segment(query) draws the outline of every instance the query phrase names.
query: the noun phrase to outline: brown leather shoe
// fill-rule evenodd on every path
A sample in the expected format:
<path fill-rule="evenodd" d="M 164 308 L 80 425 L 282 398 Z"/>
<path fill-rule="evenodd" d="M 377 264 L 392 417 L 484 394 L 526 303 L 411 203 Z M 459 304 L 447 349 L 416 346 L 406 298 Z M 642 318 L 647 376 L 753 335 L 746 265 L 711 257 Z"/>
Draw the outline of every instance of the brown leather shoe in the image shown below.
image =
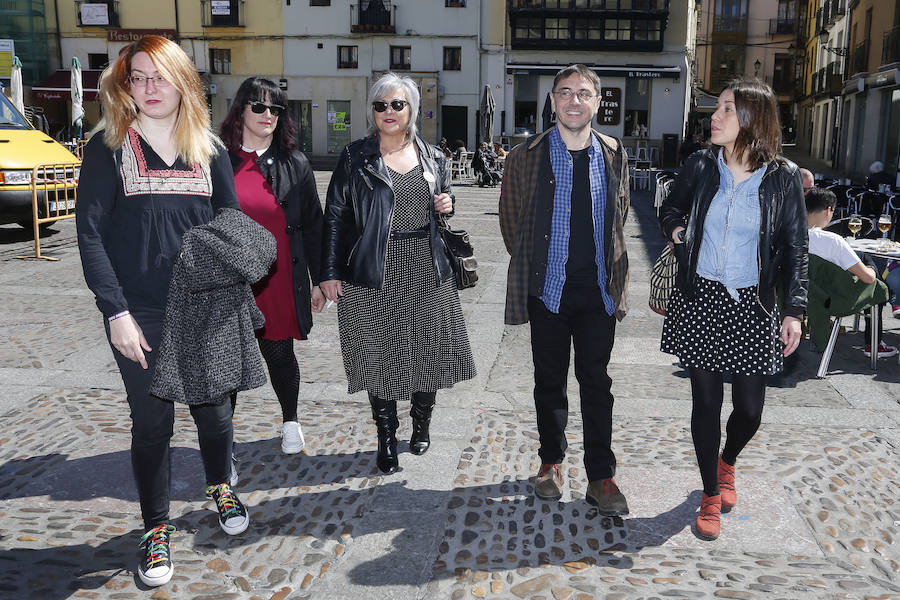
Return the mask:
<path fill-rule="evenodd" d="M 721 497 L 721 504 L 722 512 L 728 512 L 736 503 L 735 470 L 735 466 L 729 465 L 719 456 L 717 469 L 718 481 L 718 485 Z"/>
<path fill-rule="evenodd" d="M 721 494 L 711 497 L 703 493 L 699 514 L 696 520 L 696 526 L 697 536 L 702 539 L 710 541 L 715 539 L 719 536 L 721 529 L 720 519 L 721 507 Z"/>
<path fill-rule="evenodd" d="M 535 495 L 539 498 L 545 500 L 557 500 L 561 498 L 562 492 L 563 478 L 560 464 L 542 464 L 542 465 L 534 481 Z"/>
<path fill-rule="evenodd" d="M 629 513 L 629 511 L 626 499 L 612 478 L 590 481 L 586 494 L 586 498 L 589 503 L 598 507 L 599 514 L 605 516 L 611 516 L 624 515 Z"/>

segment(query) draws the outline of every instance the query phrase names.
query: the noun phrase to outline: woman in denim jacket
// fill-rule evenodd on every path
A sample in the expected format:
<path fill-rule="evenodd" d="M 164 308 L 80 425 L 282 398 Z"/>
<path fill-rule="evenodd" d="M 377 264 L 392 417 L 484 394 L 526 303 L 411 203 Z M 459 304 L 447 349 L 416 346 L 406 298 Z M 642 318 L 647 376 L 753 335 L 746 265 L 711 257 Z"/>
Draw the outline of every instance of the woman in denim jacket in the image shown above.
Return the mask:
<path fill-rule="evenodd" d="M 777 102 L 770 87 L 756 80 L 732 82 L 721 94 L 711 121 L 711 148 L 690 155 L 660 213 L 661 228 L 674 247 L 680 268 L 663 329 L 661 351 L 677 355 L 690 374 L 693 401 L 691 431 L 703 485 L 703 495 L 695 533 L 703 539 L 715 539 L 720 531 L 720 512 L 736 505 L 735 464 L 738 455 L 757 431 L 761 420 L 767 376 L 782 370 L 783 359 L 797 348 L 801 330 L 800 321 L 806 306 L 807 274 L 807 231 L 802 186 L 797 166 L 780 156 L 781 141 Z M 724 449 L 719 457 L 724 373 L 731 374 L 733 411 L 729 418 Z M 776 305 L 775 283 L 781 283 L 784 293 L 781 311 Z"/>

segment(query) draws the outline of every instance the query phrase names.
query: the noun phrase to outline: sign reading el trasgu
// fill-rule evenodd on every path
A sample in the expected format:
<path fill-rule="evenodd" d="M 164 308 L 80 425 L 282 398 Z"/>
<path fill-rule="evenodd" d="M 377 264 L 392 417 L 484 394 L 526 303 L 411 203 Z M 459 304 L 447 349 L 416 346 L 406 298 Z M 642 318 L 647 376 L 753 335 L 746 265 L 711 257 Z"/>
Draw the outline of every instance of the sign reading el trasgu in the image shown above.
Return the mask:
<path fill-rule="evenodd" d="M 83 3 L 80 8 L 81 12 L 81 21 L 82 25 L 109 25 L 108 4 L 104 3 Z"/>
<path fill-rule="evenodd" d="M 598 124 L 605 126 L 613 126 L 619 124 L 621 116 L 621 88 L 602 88 L 601 95 L 601 104 L 597 116 Z"/>
<path fill-rule="evenodd" d="M 12 62 L 15 51 L 14 50 L 14 41 L 10 39 L 2 39 L 0 42 L 0 78 L 10 78 L 11 74 Z"/>

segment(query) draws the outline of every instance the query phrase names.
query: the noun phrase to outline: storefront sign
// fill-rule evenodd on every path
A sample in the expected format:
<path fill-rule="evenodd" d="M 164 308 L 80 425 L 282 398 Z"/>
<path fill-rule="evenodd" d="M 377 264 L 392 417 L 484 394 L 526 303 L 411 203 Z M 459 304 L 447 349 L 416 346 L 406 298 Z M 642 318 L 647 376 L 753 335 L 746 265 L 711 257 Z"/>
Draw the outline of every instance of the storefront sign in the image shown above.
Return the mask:
<path fill-rule="evenodd" d="M 589 66 L 601 79 L 610 78 L 657 79 L 672 79 L 679 80 L 681 76 L 681 68 L 673 66 L 645 67 L 610 66 Z M 507 64 L 507 75 L 553 75 L 566 65 L 537 65 Z"/>
<path fill-rule="evenodd" d="M 111 42 L 121 42 L 130 43 L 139 40 L 144 37 L 153 35 L 162 37 L 175 41 L 175 30 L 169 29 L 130 29 L 112 28 L 107 30 L 107 39 Z"/>
<path fill-rule="evenodd" d="M 227 16 L 231 15 L 231 9 L 230 0 L 211 0 L 211 15 L 222 15 Z"/>
<path fill-rule="evenodd" d="M 10 39 L 0 40 L 0 78 L 10 78 L 11 76 L 12 60 L 15 53 L 14 46 L 14 41 Z"/>
<path fill-rule="evenodd" d="M 85 3 L 80 6 L 81 14 L 81 21 L 82 25 L 100 25 L 102 26 L 109 25 L 109 18 L 108 13 L 109 5 L 105 3 Z"/>
<path fill-rule="evenodd" d="M 602 126 L 614 126 L 620 124 L 621 112 L 621 98 L 622 92 L 620 88 L 603 88 L 601 94 L 601 102 L 597 117 L 598 124 Z"/>

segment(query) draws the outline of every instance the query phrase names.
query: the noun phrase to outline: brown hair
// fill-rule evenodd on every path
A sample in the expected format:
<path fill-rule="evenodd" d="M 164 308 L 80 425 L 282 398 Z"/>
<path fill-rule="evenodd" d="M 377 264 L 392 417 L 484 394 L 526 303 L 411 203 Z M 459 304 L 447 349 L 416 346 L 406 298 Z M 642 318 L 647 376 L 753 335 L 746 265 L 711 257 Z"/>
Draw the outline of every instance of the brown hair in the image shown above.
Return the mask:
<path fill-rule="evenodd" d="M 740 161 L 748 163 L 754 171 L 776 159 L 781 152 L 781 130 L 778 106 L 775 95 L 771 87 L 757 79 L 744 79 L 730 82 L 725 89 L 733 92 L 735 99 L 735 108 L 740 127 L 734 146 L 734 157 Z"/>
<path fill-rule="evenodd" d="M 598 75 L 590 68 L 582 64 L 573 64 L 558 71 L 554 79 L 552 89 L 555 90 L 557 85 L 561 80 L 573 75 L 579 75 L 592 83 L 595 89 L 595 94 L 599 96 L 601 92 L 601 81 Z"/>
<path fill-rule="evenodd" d="M 138 108 L 130 93 L 130 79 L 132 58 L 139 52 L 146 52 L 159 72 L 181 95 L 177 119 L 174 127 L 173 138 L 180 157 L 189 164 L 197 163 L 208 164 L 221 144 L 210 129 L 210 117 L 201 80 L 191 60 L 177 43 L 161 36 L 147 36 L 122 48 L 117 59 L 105 69 L 101 76 L 99 88 L 99 96 L 104 116 L 93 132 L 104 130 L 104 143 L 113 150 L 119 148 L 124 141 L 128 128 L 138 115 Z"/>

